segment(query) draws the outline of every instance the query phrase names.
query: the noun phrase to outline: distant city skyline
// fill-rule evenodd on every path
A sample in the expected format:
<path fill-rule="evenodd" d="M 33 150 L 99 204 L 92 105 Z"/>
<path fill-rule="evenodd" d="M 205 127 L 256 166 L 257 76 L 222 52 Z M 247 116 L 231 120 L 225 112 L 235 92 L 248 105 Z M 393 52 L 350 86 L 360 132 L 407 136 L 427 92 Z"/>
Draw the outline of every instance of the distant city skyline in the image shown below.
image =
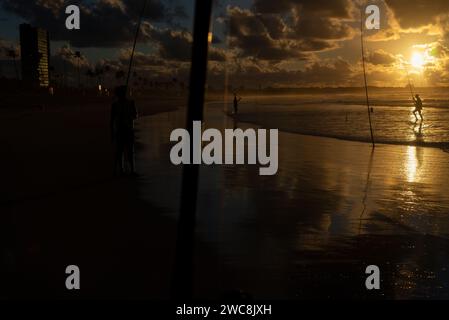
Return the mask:
<path fill-rule="evenodd" d="M 50 72 L 49 68 L 50 64 L 49 57 L 50 59 L 50 47 L 48 30 L 34 27 L 28 24 L 20 24 L 20 46 L 21 68 L 21 79 L 28 84 L 32 86 L 43 87 L 48 87 L 50 84 Z"/>

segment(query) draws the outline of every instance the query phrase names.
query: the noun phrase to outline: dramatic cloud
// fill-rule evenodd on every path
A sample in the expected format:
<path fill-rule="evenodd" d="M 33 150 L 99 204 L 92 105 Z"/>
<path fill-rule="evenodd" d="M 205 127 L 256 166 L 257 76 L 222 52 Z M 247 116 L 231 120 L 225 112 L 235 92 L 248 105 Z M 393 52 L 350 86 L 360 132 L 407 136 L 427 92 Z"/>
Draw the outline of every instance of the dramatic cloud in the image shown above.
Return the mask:
<path fill-rule="evenodd" d="M 344 0 L 332 1 L 313 1 L 285 0 L 277 1 L 255 0 L 252 10 L 235 7 L 229 7 L 227 11 L 230 42 L 230 46 L 239 49 L 242 57 L 250 56 L 265 60 L 305 59 L 308 53 L 329 50 L 338 47 L 338 42 L 352 38 L 354 34 L 350 24 L 353 7 L 352 2 Z"/>
<path fill-rule="evenodd" d="M 170 60 L 189 61 L 191 55 L 192 37 L 190 33 L 186 31 L 175 31 L 168 29 L 158 29 L 148 24 L 145 33 L 149 38 L 158 45 L 159 53 L 162 58 Z"/>
<path fill-rule="evenodd" d="M 392 11 L 400 26 L 405 29 L 417 29 L 428 25 L 436 21 L 436 19 L 439 15 L 446 14 L 449 10 L 449 1 L 445 0 L 434 0 L 430 1 L 426 0 L 416 0 L 412 2 L 407 0 L 385 0 L 385 2 Z"/>
<path fill-rule="evenodd" d="M 228 2 L 216 0 L 213 24 L 213 39 L 209 51 L 209 80 L 212 87 L 223 82 L 225 73 L 231 82 L 253 87 L 268 86 L 362 86 L 359 28 L 360 24 L 360 9 L 369 2 L 362 0 L 257 0 L 236 2 L 231 6 Z M 83 73 L 89 73 L 101 78 L 105 74 L 115 81 L 112 74 L 126 72 L 138 17 L 142 8 L 142 0 L 80 0 L 76 1 L 60 0 L 0 0 L 0 5 L 6 13 L 13 13 L 31 24 L 48 29 L 54 46 L 56 41 L 70 44 L 88 56 L 78 59 L 68 47 L 60 48 L 51 59 L 52 66 L 59 71 L 64 67 L 71 69 L 67 73 L 75 74 L 79 63 Z M 365 30 L 365 58 L 369 84 L 383 86 L 405 85 L 407 81 L 405 67 L 409 68 L 412 77 L 420 78 L 423 83 L 440 85 L 449 82 L 449 0 L 421 1 L 412 2 L 403 0 L 373 0 L 368 3 L 378 5 L 381 12 L 380 30 Z M 154 79 L 187 79 L 189 73 L 192 44 L 191 16 L 186 11 L 193 8 L 186 3 L 186 8 L 179 6 L 181 0 L 149 0 L 134 59 L 134 69 L 139 78 Z M 81 31 L 69 31 L 64 28 L 66 15 L 65 8 L 69 3 L 79 5 L 81 9 Z M 0 54 L 3 59 L 12 60 L 6 56 L 12 43 L 0 41 Z M 7 32 L 2 36 L 12 40 L 16 36 Z M 83 48 L 98 48 L 91 51 Z M 8 69 L 13 64 L 7 61 Z"/>
<path fill-rule="evenodd" d="M 17 45 L 10 42 L 2 39 L 0 37 L 0 59 L 10 59 L 14 57 L 19 58 L 20 58 L 20 49 Z"/>
<path fill-rule="evenodd" d="M 92 2 L 84 1 L 48 0 L 31 1 L 27 0 L 0 0 L 0 5 L 6 10 L 23 18 L 32 24 L 49 30 L 52 40 L 70 41 L 73 46 L 80 47 L 115 47 L 130 43 L 135 33 L 136 23 L 142 9 L 142 2 L 134 0 L 100 0 Z M 186 12 L 179 7 L 171 8 L 158 0 L 148 0 L 144 17 L 150 21 L 157 21 L 169 23 L 176 18 L 186 18 Z M 76 31 L 70 31 L 65 28 L 65 7 L 70 4 L 78 4 L 81 11 L 81 29 Z"/>
<path fill-rule="evenodd" d="M 269 0 L 254 0 L 254 8 L 256 12 L 263 13 L 274 13 L 281 14 L 291 10 L 303 12 L 307 14 L 319 15 L 328 17 L 339 18 L 349 18 L 351 14 L 349 10 L 352 4 L 350 0 L 336 0 L 332 1 L 324 0 L 279 0 L 275 1 Z"/>
<path fill-rule="evenodd" d="M 235 48 L 238 50 L 241 57 L 247 57 L 249 56 L 264 60 L 271 60 L 278 61 L 286 59 L 303 59 L 305 56 L 301 49 L 299 42 L 284 38 L 287 32 L 287 28 L 279 17 L 263 17 L 248 10 L 241 9 L 237 7 L 228 8 L 229 20 L 228 19 L 229 36 L 230 39 L 229 44 L 231 49 Z"/>
<path fill-rule="evenodd" d="M 382 65 L 386 66 L 391 65 L 397 61 L 397 58 L 393 55 L 381 49 L 379 49 L 373 52 L 368 52 L 367 56 L 366 57 L 366 61 L 372 64 L 377 65 Z"/>
<path fill-rule="evenodd" d="M 350 63 L 340 58 L 327 60 L 314 61 L 297 70 L 288 70 L 275 65 L 251 58 L 245 58 L 240 60 L 239 64 L 228 68 L 230 82 L 234 87 L 245 86 L 257 86 L 259 85 L 277 87 L 339 86 L 349 86 L 360 85 L 361 78 L 359 69 L 352 67 Z M 216 67 L 209 76 L 211 82 L 215 84 L 223 81 L 223 72 Z"/>
<path fill-rule="evenodd" d="M 287 36 L 305 41 L 322 40 L 341 40 L 350 38 L 352 35 L 352 30 L 348 23 L 351 19 L 354 5 L 352 1 L 346 0 L 336 0 L 332 1 L 320 0 L 308 1 L 310 0 L 283 0 L 279 1 L 261 0 L 255 0 L 254 5 L 254 12 L 257 14 L 277 14 L 281 16 L 290 16 L 286 21 L 291 20 L 288 24 L 291 33 Z"/>
<path fill-rule="evenodd" d="M 176 31 L 166 28 L 162 29 L 156 28 L 147 22 L 143 27 L 143 34 L 157 47 L 159 56 L 163 59 L 171 61 L 176 61 L 189 62 L 191 57 L 192 43 L 193 40 L 190 32 L 181 30 L 180 31 Z M 214 61 L 226 61 L 226 52 L 222 49 L 216 48 L 211 46 L 209 49 L 209 60 Z"/>
<path fill-rule="evenodd" d="M 69 64 L 75 66 L 86 67 L 90 66 L 87 58 L 81 54 L 77 55 L 76 51 L 66 46 L 62 46 L 64 47 L 59 48 L 56 53 L 53 57 L 53 61 L 51 62 L 57 61 L 60 59 L 61 61 Z"/>
<path fill-rule="evenodd" d="M 137 67 L 160 66 L 163 67 L 168 65 L 167 61 L 154 54 L 145 54 L 141 52 L 135 52 L 133 60 L 133 66 Z M 127 66 L 129 63 L 131 53 L 131 49 L 127 49 L 125 50 L 121 50 L 118 61 L 124 66 Z"/>

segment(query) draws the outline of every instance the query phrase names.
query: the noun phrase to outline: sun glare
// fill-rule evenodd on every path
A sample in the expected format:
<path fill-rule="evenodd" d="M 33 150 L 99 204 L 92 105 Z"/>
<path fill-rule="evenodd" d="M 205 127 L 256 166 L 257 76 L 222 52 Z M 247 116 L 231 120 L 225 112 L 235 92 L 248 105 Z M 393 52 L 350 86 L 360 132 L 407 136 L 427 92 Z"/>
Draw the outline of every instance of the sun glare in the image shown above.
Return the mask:
<path fill-rule="evenodd" d="M 413 67 L 417 68 L 421 68 L 423 67 L 425 63 L 423 54 L 416 52 L 412 55 L 410 63 Z"/>

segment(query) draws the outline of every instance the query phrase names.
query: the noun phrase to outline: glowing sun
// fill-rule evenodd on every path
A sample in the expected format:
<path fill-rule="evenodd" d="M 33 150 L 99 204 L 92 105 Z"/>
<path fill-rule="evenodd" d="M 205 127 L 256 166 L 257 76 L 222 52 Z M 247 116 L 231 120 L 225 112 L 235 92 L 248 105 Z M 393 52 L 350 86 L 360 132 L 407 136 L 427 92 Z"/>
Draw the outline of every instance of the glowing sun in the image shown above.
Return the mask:
<path fill-rule="evenodd" d="M 425 59 L 423 55 L 424 54 L 418 53 L 420 52 L 416 52 L 412 54 L 411 60 L 410 62 L 413 67 L 417 68 L 421 68 L 423 67 L 425 63 Z"/>

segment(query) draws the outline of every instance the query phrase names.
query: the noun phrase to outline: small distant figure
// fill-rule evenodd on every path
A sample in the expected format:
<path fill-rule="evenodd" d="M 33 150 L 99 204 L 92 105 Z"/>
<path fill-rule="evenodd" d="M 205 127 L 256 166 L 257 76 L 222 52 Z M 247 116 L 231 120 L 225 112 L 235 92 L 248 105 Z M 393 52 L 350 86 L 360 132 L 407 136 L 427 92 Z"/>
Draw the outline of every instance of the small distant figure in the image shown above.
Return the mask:
<path fill-rule="evenodd" d="M 416 94 L 414 98 L 413 99 L 414 105 L 415 103 L 415 108 L 413 111 L 413 113 L 416 119 L 417 122 L 418 120 L 418 118 L 417 113 L 418 113 L 422 121 L 424 120 L 423 117 L 422 113 L 423 105 L 422 101 L 419 95 L 420 94 Z"/>
<path fill-rule="evenodd" d="M 115 89 L 115 93 L 117 100 L 112 104 L 111 113 L 111 132 L 112 140 L 116 147 L 114 169 L 114 173 L 117 174 L 117 169 L 120 175 L 124 174 L 124 158 L 126 159 L 125 163 L 128 164 L 131 174 L 135 176 L 134 153 L 134 141 L 135 137 L 134 132 L 134 120 L 137 119 L 137 110 L 134 101 L 129 99 L 126 97 L 127 91 L 127 86 L 120 86 Z"/>
<path fill-rule="evenodd" d="M 234 108 L 234 114 L 237 114 L 238 112 L 238 106 L 239 102 L 243 99 L 241 97 L 237 96 L 238 95 L 234 92 L 233 106 Z"/>

